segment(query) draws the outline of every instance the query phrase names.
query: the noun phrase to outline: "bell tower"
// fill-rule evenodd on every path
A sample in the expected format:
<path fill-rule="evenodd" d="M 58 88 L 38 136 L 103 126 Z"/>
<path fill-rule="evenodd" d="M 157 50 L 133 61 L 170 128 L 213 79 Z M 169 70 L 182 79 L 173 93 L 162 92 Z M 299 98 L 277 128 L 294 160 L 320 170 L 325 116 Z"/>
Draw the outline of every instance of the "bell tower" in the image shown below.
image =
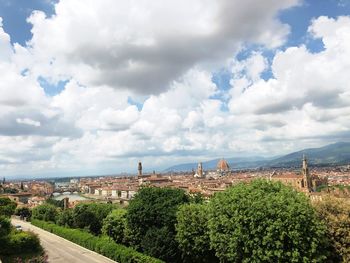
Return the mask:
<path fill-rule="evenodd" d="M 202 162 L 198 163 L 197 171 L 198 177 L 202 178 L 203 176 L 203 171 Z"/>
<path fill-rule="evenodd" d="M 140 162 L 138 162 L 138 176 L 142 176 L 142 163 Z"/>
<path fill-rule="evenodd" d="M 303 155 L 302 170 L 302 174 L 304 181 L 305 179 L 306 186 L 309 191 L 312 191 L 313 187 L 312 182 L 309 171 L 308 164 L 307 160 L 305 155 Z"/>

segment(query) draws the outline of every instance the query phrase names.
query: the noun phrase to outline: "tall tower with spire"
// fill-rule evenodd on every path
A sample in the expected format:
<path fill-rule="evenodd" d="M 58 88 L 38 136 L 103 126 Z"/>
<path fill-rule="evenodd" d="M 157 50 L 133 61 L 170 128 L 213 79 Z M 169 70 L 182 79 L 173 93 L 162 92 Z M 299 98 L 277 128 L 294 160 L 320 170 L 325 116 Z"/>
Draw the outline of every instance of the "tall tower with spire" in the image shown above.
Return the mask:
<path fill-rule="evenodd" d="M 308 164 L 305 154 L 303 156 L 302 170 L 302 174 L 304 181 L 305 179 L 306 186 L 309 191 L 312 191 L 313 189 L 312 181 L 310 175 L 309 171 Z"/>
<path fill-rule="evenodd" d="M 142 176 L 142 163 L 140 162 L 138 162 L 138 176 Z"/>

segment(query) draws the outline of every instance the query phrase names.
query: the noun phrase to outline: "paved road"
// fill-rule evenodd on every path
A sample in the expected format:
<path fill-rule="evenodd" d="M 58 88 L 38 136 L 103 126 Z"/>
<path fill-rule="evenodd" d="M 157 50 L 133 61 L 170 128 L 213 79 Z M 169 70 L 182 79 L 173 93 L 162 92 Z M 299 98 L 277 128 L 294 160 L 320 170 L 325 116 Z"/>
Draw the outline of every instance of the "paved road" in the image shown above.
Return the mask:
<path fill-rule="evenodd" d="M 30 223 L 15 219 L 12 219 L 12 225 L 21 225 L 24 230 L 29 230 L 35 233 L 39 236 L 41 243 L 43 247 L 46 251 L 49 258 L 49 262 L 56 263 L 109 263 L 116 262 L 94 252 L 84 248 L 69 241 L 51 233 L 30 224 Z"/>

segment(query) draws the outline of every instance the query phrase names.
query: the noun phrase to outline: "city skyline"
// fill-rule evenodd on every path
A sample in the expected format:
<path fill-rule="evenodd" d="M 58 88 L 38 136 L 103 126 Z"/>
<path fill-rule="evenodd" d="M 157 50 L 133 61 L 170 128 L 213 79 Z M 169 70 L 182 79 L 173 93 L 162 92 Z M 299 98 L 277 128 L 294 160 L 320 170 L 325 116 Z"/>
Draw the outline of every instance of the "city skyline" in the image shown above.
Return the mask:
<path fill-rule="evenodd" d="M 9 180 L 15 176 L 78 176 L 96 174 L 114 174 L 122 172 L 136 172 L 135 164 L 141 160 L 151 169 L 163 169 L 178 163 L 202 161 L 223 157 L 246 156 L 276 156 L 311 147 L 318 147 L 341 141 L 349 141 L 350 119 L 349 55 L 350 51 L 350 2 L 342 0 L 308 1 L 289 0 L 273 1 L 192 1 L 140 1 L 136 3 L 123 1 L 38 1 L 12 1 L 0 0 L 0 172 Z"/>

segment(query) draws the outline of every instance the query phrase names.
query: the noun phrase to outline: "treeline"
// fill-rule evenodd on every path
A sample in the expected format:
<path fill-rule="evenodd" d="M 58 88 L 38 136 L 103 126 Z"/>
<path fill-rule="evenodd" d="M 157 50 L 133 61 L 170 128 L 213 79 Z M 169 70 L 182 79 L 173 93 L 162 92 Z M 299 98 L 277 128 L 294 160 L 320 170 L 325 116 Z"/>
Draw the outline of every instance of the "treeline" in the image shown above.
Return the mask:
<path fill-rule="evenodd" d="M 62 210 L 52 205 L 46 204 L 33 209 L 31 218 L 53 222 L 65 228 L 55 228 L 57 233 L 63 229 L 72 228 L 86 234 L 90 234 L 107 242 L 106 235 L 117 244 L 132 248 L 140 252 L 167 262 L 307 262 L 350 262 L 350 203 L 333 199 L 327 199 L 312 205 L 306 196 L 278 182 L 271 182 L 264 180 L 256 180 L 248 184 L 239 184 L 215 195 L 207 202 L 199 196 L 192 197 L 179 189 L 147 187 L 140 189 L 126 209 L 110 204 L 81 204 L 72 209 Z M 98 251 L 99 246 L 93 241 L 90 248 Z M 119 257 L 118 262 L 132 262 Z M 52 224 L 44 227 L 53 227 Z"/>

